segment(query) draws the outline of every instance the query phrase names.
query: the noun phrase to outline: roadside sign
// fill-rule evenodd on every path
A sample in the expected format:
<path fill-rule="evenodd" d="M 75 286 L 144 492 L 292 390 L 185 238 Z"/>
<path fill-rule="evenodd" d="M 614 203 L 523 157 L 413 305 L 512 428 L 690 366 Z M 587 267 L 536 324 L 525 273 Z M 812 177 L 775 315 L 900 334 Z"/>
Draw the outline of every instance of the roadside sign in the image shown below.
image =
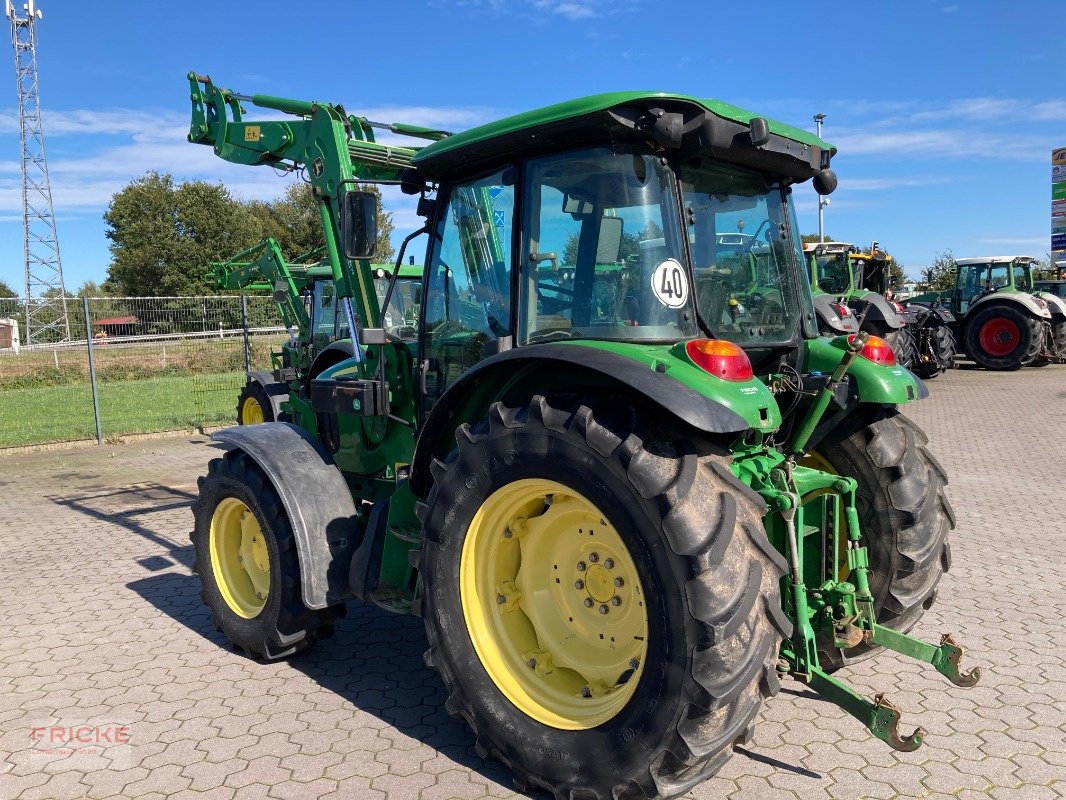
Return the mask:
<path fill-rule="evenodd" d="M 1051 154 L 1052 176 L 1052 214 L 1051 251 L 1058 255 L 1066 254 L 1066 147 L 1053 149 Z"/>

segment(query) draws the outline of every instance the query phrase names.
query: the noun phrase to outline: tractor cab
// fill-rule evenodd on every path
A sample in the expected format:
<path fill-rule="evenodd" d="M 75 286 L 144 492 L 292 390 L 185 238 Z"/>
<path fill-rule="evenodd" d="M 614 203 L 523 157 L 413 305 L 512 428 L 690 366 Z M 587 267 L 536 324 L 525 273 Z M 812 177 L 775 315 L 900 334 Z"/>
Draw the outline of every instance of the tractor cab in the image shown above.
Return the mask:
<path fill-rule="evenodd" d="M 952 298 L 952 310 L 957 314 L 966 314 L 979 299 L 993 294 L 1006 295 L 1031 294 L 1033 290 L 1032 269 L 1033 258 L 1025 256 L 1008 256 L 1006 257 L 991 257 L 969 258 L 957 260 L 956 283 Z"/>
<path fill-rule="evenodd" d="M 531 155 L 519 163 L 506 163 L 477 178 L 442 188 L 426 280 L 425 341 L 433 387 L 439 395 L 468 369 L 501 350 L 549 342 L 588 341 L 668 344 L 700 337 L 725 338 L 745 348 L 793 347 L 817 333 L 810 324 L 811 294 L 800 267 L 802 260 L 787 179 L 741 164 L 729 165 L 704 155 L 664 157 L 648 144 L 632 142 Z"/>

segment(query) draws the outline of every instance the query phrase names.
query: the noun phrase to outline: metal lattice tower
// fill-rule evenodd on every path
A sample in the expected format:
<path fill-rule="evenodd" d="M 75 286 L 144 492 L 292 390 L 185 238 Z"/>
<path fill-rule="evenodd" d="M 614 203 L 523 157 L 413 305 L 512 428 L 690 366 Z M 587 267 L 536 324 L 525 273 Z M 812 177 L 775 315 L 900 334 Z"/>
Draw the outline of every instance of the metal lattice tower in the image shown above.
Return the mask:
<path fill-rule="evenodd" d="M 20 128 L 26 294 L 25 321 L 25 342 L 29 344 L 70 339 L 70 327 L 46 156 L 40 109 L 36 55 L 36 21 L 43 16 L 33 0 L 24 3 L 21 17 L 11 0 L 6 0 L 6 15 L 9 19 L 16 63 Z"/>

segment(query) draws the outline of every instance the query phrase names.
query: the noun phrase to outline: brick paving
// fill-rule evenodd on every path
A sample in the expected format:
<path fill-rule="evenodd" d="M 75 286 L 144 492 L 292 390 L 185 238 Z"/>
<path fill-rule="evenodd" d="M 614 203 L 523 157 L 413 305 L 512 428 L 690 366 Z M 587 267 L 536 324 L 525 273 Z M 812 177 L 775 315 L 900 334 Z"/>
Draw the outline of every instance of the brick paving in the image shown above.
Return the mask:
<path fill-rule="evenodd" d="M 286 663 L 262 665 L 228 650 L 201 603 L 188 537 L 195 480 L 214 451 L 205 438 L 194 438 L 0 457 L 0 571 L 4 593 L 0 616 L 0 798 L 355 798 L 442 800 L 516 797 L 505 770 L 476 756 L 469 730 L 445 714 L 440 680 L 422 665 L 422 623 L 353 602 L 333 639 Z M 1066 563 L 1066 365 L 1007 374 L 958 369 L 930 384 L 934 395 L 907 411 L 930 433 L 931 447 L 951 475 L 950 495 L 958 515 L 952 572 L 915 633 L 933 641 L 949 630 L 969 649 L 968 665 L 983 665 L 984 679 L 975 690 L 958 689 L 917 664 L 887 653 L 844 670 L 843 675 L 867 695 L 882 690 L 905 709 L 904 730 L 919 723 L 927 729 L 927 744 L 912 754 L 897 754 L 869 736 L 853 719 L 791 682 L 764 709 L 754 737 L 715 778 L 691 791 L 689 798 L 827 798 L 1032 799 L 1066 797 L 1066 699 L 1063 568 Z M 45 753 L 33 729 L 76 725 L 129 741 L 96 747 L 97 753 Z"/>

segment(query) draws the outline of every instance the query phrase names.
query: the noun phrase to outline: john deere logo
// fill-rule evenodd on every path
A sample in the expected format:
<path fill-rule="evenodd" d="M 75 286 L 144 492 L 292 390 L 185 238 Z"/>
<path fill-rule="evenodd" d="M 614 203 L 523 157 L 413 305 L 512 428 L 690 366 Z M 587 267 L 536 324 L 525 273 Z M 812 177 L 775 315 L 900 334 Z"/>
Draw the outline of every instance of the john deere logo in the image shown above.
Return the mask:
<path fill-rule="evenodd" d="M 324 162 L 322 158 L 316 158 L 312 164 L 312 171 L 315 178 L 320 178 L 324 171 Z"/>

